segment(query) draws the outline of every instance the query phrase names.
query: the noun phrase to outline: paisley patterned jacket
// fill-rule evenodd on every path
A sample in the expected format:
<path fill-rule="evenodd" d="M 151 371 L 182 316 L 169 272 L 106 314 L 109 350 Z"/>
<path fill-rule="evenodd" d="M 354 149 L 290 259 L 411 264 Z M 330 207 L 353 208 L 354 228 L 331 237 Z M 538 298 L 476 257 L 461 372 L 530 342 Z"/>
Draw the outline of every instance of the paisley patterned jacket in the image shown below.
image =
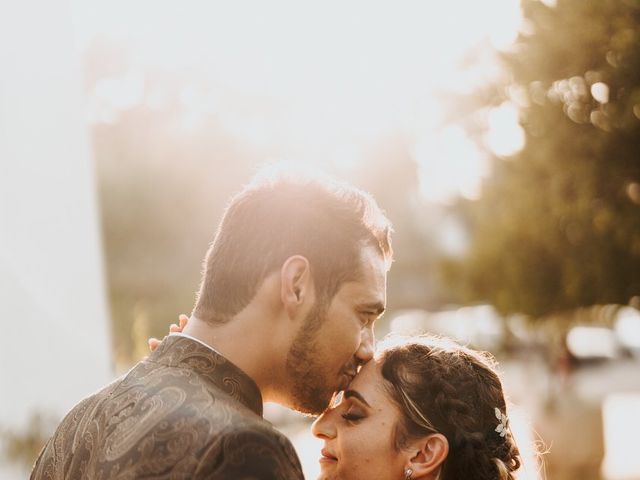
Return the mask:
<path fill-rule="evenodd" d="M 206 346 L 187 337 L 170 336 L 161 343 L 159 348 L 125 375 L 97 393 L 83 400 L 68 413 L 40 454 L 31 475 L 32 480 L 101 479 L 253 479 L 266 480 L 303 478 L 299 460 L 289 440 L 262 418 L 262 397 L 257 385 L 237 367 Z"/>

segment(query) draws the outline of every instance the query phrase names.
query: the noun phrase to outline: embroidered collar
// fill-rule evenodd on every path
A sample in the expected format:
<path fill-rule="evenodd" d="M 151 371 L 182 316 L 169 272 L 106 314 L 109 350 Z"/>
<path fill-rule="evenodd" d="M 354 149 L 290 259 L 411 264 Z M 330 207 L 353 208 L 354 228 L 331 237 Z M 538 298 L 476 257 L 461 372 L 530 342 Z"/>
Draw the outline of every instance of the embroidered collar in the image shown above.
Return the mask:
<path fill-rule="evenodd" d="M 146 360 L 168 366 L 190 369 L 202 376 L 236 400 L 260 416 L 263 414 L 263 404 L 261 392 L 255 382 L 237 366 L 208 346 L 186 336 L 171 335 L 165 338 L 157 349 Z"/>

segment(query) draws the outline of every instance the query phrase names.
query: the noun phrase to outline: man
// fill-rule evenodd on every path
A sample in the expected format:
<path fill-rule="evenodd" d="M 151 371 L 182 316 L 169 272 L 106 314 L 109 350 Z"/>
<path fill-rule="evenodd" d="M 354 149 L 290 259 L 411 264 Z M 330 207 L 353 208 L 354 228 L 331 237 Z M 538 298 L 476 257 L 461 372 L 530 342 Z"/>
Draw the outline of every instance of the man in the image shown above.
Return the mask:
<path fill-rule="evenodd" d="M 262 419 L 262 400 L 276 402 L 309 414 L 319 414 L 327 406 L 334 392 L 345 388 L 361 364 L 372 358 L 374 345 L 373 324 L 383 311 L 386 303 L 386 275 L 391 259 L 390 224 L 372 198 L 355 188 L 325 179 L 278 176 L 254 181 L 231 200 L 205 259 L 203 278 L 193 313 L 183 332 L 167 337 L 156 351 L 120 379 L 78 404 L 64 419 L 37 460 L 31 479 L 109 478 L 270 479 L 301 479 L 300 463 L 289 441 Z"/>

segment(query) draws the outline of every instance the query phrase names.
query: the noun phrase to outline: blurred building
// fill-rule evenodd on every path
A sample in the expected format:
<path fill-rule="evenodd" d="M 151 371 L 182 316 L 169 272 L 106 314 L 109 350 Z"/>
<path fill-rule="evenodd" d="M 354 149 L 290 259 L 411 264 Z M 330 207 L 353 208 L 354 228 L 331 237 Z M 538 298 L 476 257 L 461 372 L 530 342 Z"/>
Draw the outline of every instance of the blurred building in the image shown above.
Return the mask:
<path fill-rule="evenodd" d="M 0 349 L 0 479 L 24 478 L 39 438 L 50 434 L 50 430 L 72 405 L 112 378 L 110 338 L 103 273 L 97 199 L 88 134 L 84 124 L 80 64 L 74 51 L 69 6 L 66 2 L 27 0 L 6 5 L 0 18 L 0 217 L 0 314 L 3 324 Z"/>

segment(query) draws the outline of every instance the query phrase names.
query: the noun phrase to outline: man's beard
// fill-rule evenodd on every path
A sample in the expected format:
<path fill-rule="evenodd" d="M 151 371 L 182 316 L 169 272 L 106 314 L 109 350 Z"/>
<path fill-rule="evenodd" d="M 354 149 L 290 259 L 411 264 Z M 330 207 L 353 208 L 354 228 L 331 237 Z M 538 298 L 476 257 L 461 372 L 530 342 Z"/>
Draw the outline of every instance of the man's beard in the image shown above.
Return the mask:
<path fill-rule="evenodd" d="M 287 356 L 286 365 L 287 376 L 291 381 L 290 397 L 293 403 L 291 407 L 303 413 L 318 415 L 327 408 L 335 390 L 335 385 L 327 385 L 329 372 L 325 372 L 324 368 L 326 359 L 321 358 L 323 354 L 317 347 L 317 339 L 319 335 L 321 326 L 325 319 L 327 307 L 322 301 L 318 300 L 309 313 L 295 338 Z"/>

